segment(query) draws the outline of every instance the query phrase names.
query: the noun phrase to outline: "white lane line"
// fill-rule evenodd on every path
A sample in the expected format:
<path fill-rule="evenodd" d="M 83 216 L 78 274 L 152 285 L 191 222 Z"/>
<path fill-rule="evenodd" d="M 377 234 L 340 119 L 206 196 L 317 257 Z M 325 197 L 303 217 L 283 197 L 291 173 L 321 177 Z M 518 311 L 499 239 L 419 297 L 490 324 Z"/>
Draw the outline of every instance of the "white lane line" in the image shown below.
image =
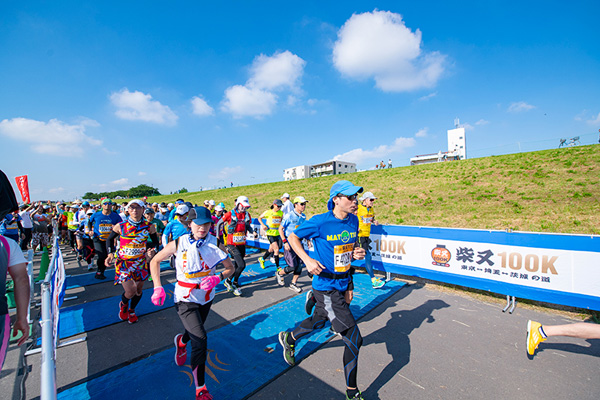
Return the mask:
<path fill-rule="evenodd" d="M 452 320 L 452 321 L 460 324 L 470 328 L 470 326 L 466 324 L 456 320 Z"/>
<path fill-rule="evenodd" d="M 425 388 L 409 379 L 404 376 L 400 374 L 397 375 L 403 378 L 412 384 L 424 390 L 425 390 Z"/>

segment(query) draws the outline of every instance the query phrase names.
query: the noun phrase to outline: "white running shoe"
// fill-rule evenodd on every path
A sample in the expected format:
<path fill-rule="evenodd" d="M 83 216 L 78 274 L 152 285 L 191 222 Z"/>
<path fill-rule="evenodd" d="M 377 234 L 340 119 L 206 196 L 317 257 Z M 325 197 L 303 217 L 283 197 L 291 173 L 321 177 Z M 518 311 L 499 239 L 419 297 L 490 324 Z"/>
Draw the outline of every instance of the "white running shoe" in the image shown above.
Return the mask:
<path fill-rule="evenodd" d="M 289 286 L 289 289 L 297 293 L 301 293 L 302 292 L 302 288 L 298 287 L 295 283 L 291 282 Z"/>

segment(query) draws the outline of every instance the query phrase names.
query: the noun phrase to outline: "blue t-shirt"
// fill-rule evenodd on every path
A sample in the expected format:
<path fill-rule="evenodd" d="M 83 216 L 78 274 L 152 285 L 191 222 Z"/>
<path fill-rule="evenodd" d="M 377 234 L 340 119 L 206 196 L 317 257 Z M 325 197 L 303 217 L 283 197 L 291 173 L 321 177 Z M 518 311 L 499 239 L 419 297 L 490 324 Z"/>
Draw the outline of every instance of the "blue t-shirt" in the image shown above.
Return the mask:
<path fill-rule="evenodd" d="M 301 239 L 312 239 L 314 247 L 314 258 L 322 264 L 328 273 L 340 274 L 350 270 L 354 245 L 357 240 L 359 220 L 355 214 L 349 214 L 343 221 L 334 217 L 333 210 L 323 214 L 315 215 L 297 228 L 293 233 Z M 336 290 L 343 291 L 347 290 L 349 278 L 341 279 L 328 279 L 315 274 L 312 281 L 313 288 L 320 291 Z"/>
<path fill-rule="evenodd" d="M 306 215 L 303 213 L 299 215 L 294 211 L 284 215 L 281 225 L 283 228 L 286 239 L 292 233 L 302 224 L 306 221 Z"/>
<path fill-rule="evenodd" d="M 174 208 L 169 212 L 168 217 L 168 222 L 170 222 L 174 220 L 175 216 L 176 208 Z"/>
<path fill-rule="evenodd" d="M 178 220 L 175 220 L 168 223 L 163 232 L 163 235 L 167 237 L 167 239 L 171 233 L 172 237 L 172 240 L 176 240 L 181 236 L 187 233 L 188 233 L 188 231 L 186 227 Z"/>
<path fill-rule="evenodd" d="M 22 220 L 21 215 L 15 215 L 9 212 L 0 223 L 0 234 L 4 235 L 8 235 L 12 237 L 16 236 L 18 237 L 19 235 L 18 222 Z"/>
<path fill-rule="evenodd" d="M 94 237 L 98 237 L 100 240 L 105 241 L 107 240 L 113 228 L 112 226 L 122 222 L 121 217 L 117 213 L 113 211 L 108 215 L 103 214 L 102 211 L 98 211 L 92 215 L 89 220 L 93 227 Z"/>

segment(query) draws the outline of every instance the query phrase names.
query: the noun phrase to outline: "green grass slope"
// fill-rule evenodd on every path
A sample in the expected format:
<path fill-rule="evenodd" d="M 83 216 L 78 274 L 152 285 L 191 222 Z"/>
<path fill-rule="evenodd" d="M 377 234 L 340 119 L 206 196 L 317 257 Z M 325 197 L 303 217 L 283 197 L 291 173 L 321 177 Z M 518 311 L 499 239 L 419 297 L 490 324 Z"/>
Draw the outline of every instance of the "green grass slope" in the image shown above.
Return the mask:
<path fill-rule="evenodd" d="M 600 144 L 457 161 L 361 172 L 343 175 L 255 185 L 175 195 L 152 197 L 149 201 L 173 201 L 180 196 L 187 201 L 200 204 L 207 199 L 223 201 L 229 209 L 238 195 L 247 195 L 252 205 L 251 214 L 256 217 L 270 206 L 271 202 L 286 192 L 293 196 L 302 195 L 308 200 L 307 215 L 325 212 L 330 186 L 339 179 L 347 179 L 373 193 L 378 197 L 375 207 L 377 218 L 383 224 L 485 229 L 587 234 L 600 234 Z"/>

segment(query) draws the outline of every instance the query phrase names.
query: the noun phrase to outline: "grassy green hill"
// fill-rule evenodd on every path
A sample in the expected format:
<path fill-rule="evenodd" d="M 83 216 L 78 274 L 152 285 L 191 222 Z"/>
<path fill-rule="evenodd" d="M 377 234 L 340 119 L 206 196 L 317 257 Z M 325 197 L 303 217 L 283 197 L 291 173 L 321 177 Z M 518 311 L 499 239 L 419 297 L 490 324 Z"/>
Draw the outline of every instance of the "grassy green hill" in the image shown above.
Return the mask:
<path fill-rule="evenodd" d="M 339 176 L 279 182 L 175 195 L 152 197 L 152 201 L 172 201 L 181 196 L 187 201 L 200 204 L 207 199 L 224 202 L 230 208 L 239 194 L 248 196 L 252 205 L 251 214 L 257 216 L 269 207 L 272 201 L 287 192 L 293 196 L 302 195 L 310 202 L 306 212 L 308 216 L 325 211 L 330 186 L 339 179 L 347 179 L 373 193 L 378 197 L 375 208 L 379 221 L 385 224 L 466 228 L 590 234 L 600 234 L 600 144 L 466 160 L 361 172 Z"/>

